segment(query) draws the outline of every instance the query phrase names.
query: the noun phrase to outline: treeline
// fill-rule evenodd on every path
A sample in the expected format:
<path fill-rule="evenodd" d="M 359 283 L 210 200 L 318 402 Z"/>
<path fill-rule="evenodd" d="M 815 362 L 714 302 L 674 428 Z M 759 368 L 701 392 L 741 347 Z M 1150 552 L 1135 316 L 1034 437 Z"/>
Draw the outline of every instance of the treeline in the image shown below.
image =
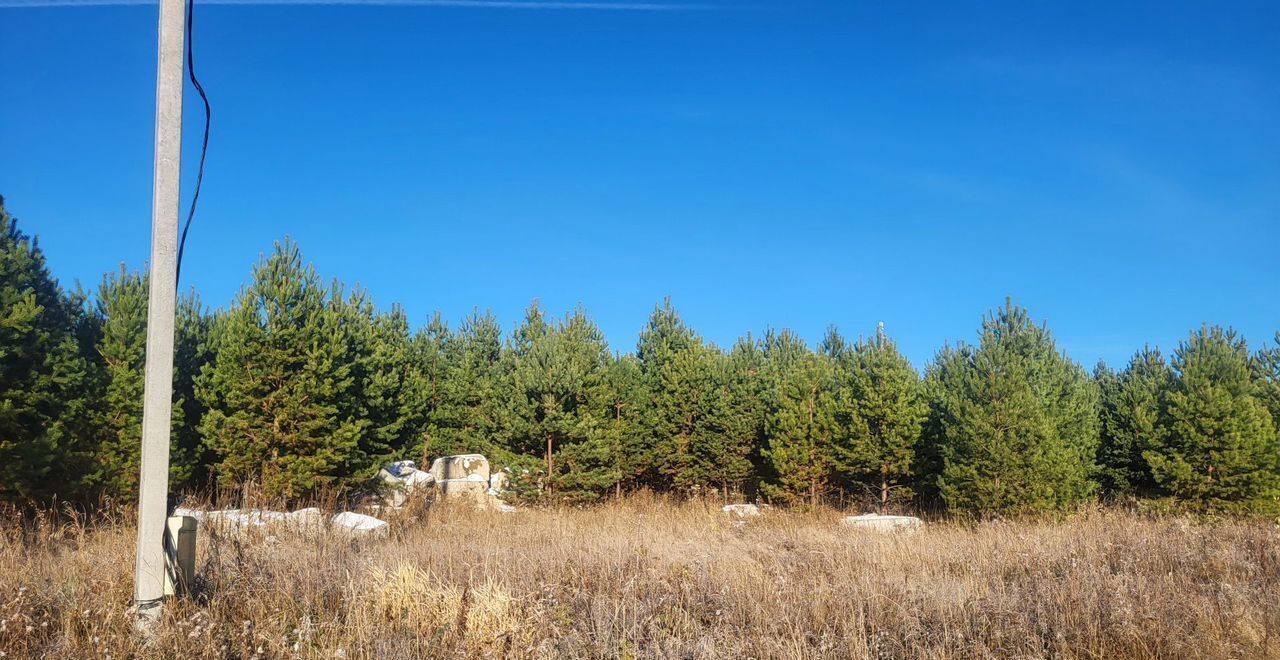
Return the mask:
<path fill-rule="evenodd" d="M 1008 302 L 983 318 L 976 343 L 943 347 L 921 375 L 881 330 L 853 342 L 832 329 L 816 348 L 786 330 L 745 337 L 726 350 L 706 341 L 684 323 L 668 300 L 655 307 L 632 353 L 615 352 L 583 309 L 549 319 L 535 302 L 509 333 L 490 313 L 475 312 L 453 328 L 437 314 L 415 331 L 401 310 L 377 311 L 364 290 L 325 283 L 287 240 L 262 258 L 230 307 L 210 314 L 193 294 L 181 297 L 177 330 L 171 484 L 173 489 L 258 487 L 271 496 L 300 499 L 323 489 L 349 493 L 370 487 L 377 468 L 388 460 L 478 452 L 510 470 L 519 496 L 547 501 L 591 501 L 641 489 L 806 504 L 854 500 L 863 505 L 939 504 L 953 511 L 985 513 L 1061 510 L 1100 497 L 1152 498 L 1199 510 L 1280 512 L 1280 345 L 1250 353 L 1242 337 L 1216 326 L 1195 330 L 1170 357 L 1145 347 L 1118 373 L 1100 365 L 1091 373 L 1067 357 L 1025 310 Z M 35 240 L 20 232 L 0 204 L 0 498 L 17 501 L 135 497 L 139 459 L 147 290 L 147 275 L 124 269 L 108 274 L 94 291 L 64 291 L 49 272 Z"/>

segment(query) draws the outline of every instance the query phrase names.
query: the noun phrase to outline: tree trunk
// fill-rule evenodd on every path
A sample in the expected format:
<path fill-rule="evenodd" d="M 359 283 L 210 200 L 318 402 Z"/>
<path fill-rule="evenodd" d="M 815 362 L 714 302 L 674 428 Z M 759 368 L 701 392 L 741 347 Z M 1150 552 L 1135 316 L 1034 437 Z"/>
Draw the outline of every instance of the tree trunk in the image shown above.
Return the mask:
<path fill-rule="evenodd" d="M 554 434 L 548 434 L 547 439 L 546 452 L 547 480 L 547 490 L 549 493 L 552 489 L 553 466 L 553 450 Z"/>
<path fill-rule="evenodd" d="M 887 466 L 882 466 L 882 476 L 880 488 L 880 512 L 883 513 L 887 504 L 889 489 L 887 478 Z"/>

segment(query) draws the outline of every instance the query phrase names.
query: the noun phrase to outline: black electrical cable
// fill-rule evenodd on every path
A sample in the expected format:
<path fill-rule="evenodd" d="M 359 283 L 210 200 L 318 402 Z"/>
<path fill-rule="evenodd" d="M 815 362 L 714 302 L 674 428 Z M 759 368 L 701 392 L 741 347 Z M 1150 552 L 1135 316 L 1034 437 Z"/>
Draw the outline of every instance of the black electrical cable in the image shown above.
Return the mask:
<path fill-rule="evenodd" d="M 175 284 L 180 276 L 183 254 L 188 232 L 192 223 L 201 187 L 208 145 L 211 120 L 211 107 L 204 89 L 198 80 L 194 69 L 192 37 L 193 29 L 193 12 L 194 0 L 186 0 L 185 40 L 187 67 L 190 81 L 200 96 L 204 105 L 205 119 L 201 151 L 195 187 L 187 218 L 182 231 L 178 248 Z"/>

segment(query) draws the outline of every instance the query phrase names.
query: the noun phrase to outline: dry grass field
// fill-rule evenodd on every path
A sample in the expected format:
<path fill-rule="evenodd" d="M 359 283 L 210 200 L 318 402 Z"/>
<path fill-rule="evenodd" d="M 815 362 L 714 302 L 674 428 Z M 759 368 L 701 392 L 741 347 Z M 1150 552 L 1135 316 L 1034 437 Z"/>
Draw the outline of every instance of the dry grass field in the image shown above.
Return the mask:
<path fill-rule="evenodd" d="M 285 533 L 234 538 L 201 533 L 197 592 L 170 604 L 163 624 L 145 647 L 133 633 L 126 610 L 131 596 L 133 530 L 125 512 L 89 522 L 66 515 L 23 519 L 7 513 L 0 539 L 0 651 L 4 658 L 178 657 L 408 658 L 412 657 L 611 658 L 1040 658 L 1280 658 L 1280 531 L 1272 521 L 1200 521 L 1094 509 L 1060 520 L 970 523 L 933 521 L 919 534 L 881 535 L 840 527 L 837 512 L 770 512 L 739 526 L 713 506 L 640 498 L 596 508 L 528 510 L 506 516 L 441 507 L 402 514 L 388 539 L 354 542 L 330 535 L 310 539 Z"/>

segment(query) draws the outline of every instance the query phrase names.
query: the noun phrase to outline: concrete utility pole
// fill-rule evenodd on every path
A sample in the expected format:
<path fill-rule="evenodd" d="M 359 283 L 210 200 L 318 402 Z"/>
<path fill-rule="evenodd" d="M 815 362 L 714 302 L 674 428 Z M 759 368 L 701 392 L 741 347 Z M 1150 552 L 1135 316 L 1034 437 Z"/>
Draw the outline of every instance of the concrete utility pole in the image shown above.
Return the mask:
<path fill-rule="evenodd" d="M 176 294 L 178 226 L 180 207 L 180 174 L 185 14 L 185 0 L 160 0 L 153 192 L 153 205 L 149 305 L 148 314 L 138 519 L 138 530 L 134 596 L 138 627 L 145 629 L 160 619 L 167 566 L 164 539 L 166 532 Z"/>

